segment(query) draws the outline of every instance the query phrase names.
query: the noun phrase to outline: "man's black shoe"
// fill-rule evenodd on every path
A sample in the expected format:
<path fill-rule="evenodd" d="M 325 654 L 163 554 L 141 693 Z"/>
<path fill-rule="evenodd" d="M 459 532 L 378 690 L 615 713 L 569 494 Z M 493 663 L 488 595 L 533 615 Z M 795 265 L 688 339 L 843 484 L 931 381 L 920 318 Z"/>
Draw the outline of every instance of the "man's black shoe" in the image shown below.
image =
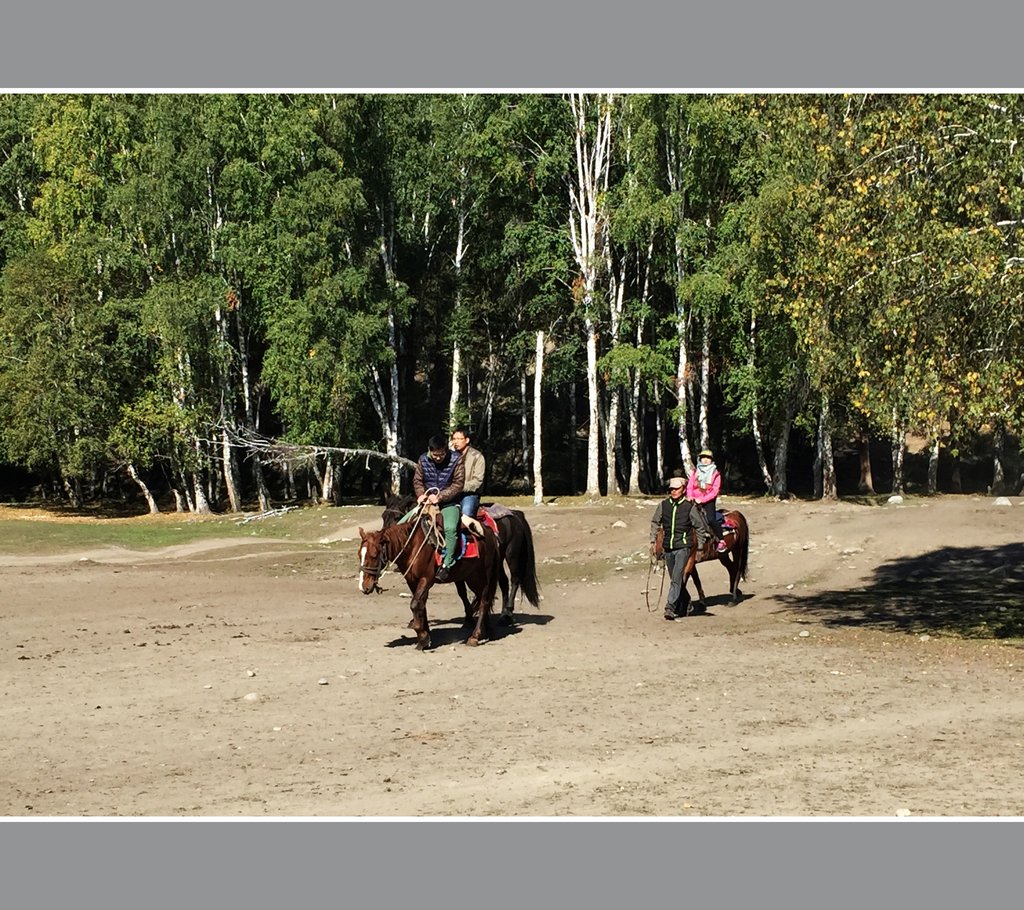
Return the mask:
<path fill-rule="evenodd" d="M 447 566 L 441 566 L 437 572 L 435 577 L 435 581 L 441 583 L 447 582 L 449 578 L 451 567 Z"/>

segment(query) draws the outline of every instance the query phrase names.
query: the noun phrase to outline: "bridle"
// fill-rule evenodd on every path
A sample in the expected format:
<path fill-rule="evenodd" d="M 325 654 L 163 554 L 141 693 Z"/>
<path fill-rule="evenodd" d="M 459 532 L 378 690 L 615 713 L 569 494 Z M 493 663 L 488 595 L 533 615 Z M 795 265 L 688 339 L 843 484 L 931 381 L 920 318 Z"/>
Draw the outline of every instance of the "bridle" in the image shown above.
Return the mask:
<path fill-rule="evenodd" d="M 390 561 L 386 559 L 385 541 L 381 537 L 378 555 L 378 561 L 376 566 L 368 566 L 360 558 L 360 573 L 370 576 L 374 581 L 371 592 L 382 593 L 382 589 L 379 585 L 379 579 L 386 569 Z"/>
<path fill-rule="evenodd" d="M 378 562 L 376 566 L 367 566 L 360 560 L 360 571 L 374 579 L 373 592 L 382 593 L 383 589 L 379 585 L 379 579 L 389 566 L 397 561 L 411 541 L 416 529 L 419 514 L 422 510 L 422 504 L 416 508 L 412 522 L 413 527 L 399 551 L 392 557 L 387 556 L 386 541 L 383 536 L 383 528 L 380 534 L 380 545 L 378 557 Z M 426 544 L 426 536 L 420 546 L 420 550 Z M 408 569 L 401 574 L 407 575 Z"/>

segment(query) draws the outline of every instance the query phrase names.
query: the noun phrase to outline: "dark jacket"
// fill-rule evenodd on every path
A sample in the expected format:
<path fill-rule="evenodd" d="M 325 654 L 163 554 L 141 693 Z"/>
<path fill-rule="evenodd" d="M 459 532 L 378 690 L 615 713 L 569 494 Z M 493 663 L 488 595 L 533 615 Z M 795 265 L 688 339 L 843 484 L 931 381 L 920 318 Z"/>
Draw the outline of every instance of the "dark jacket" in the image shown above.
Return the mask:
<path fill-rule="evenodd" d="M 693 528 L 691 513 L 692 503 L 681 496 L 677 501 L 668 496 L 657 507 L 651 520 L 650 541 L 654 543 L 658 528 L 664 527 L 664 547 L 665 551 L 680 549 L 689 547 L 692 539 L 690 535 Z"/>
<path fill-rule="evenodd" d="M 437 464 L 430 458 L 429 453 L 425 453 L 418 459 L 413 479 L 413 488 L 417 498 L 427 491 L 435 488 L 439 490 L 438 499 L 439 505 L 444 506 L 460 501 L 465 483 L 465 467 L 461 457 L 457 452 L 449 450 L 448 456 L 444 462 Z"/>

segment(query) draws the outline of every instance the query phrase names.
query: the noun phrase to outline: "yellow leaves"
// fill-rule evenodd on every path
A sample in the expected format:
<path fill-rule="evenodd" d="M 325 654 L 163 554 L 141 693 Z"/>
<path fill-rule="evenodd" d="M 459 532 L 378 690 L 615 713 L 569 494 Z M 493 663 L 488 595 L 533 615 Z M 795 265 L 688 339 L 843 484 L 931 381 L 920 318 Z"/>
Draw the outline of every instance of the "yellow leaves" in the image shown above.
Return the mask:
<path fill-rule="evenodd" d="M 308 351 L 308 358 L 313 360 L 316 356 L 317 352 L 315 348 L 313 348 Z"/>

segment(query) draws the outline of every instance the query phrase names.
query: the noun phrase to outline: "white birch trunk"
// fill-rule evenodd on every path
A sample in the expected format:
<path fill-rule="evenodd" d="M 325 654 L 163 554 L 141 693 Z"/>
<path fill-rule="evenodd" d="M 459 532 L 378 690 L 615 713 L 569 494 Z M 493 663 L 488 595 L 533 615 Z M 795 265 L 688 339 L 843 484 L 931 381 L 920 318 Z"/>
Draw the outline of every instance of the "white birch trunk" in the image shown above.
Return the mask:
<path fill-rule="evenodd" d="M 257 432 L 252 384 L 250 374 L 247 326 L 243 313 L 243 302 L 240 294 L 237 298 L 235 311 L 239 345 L 240 365 L 246 429 Z M 265 512 L 270 510 L 271 506 L 269 493 L 263 471 L 263 466 L 259 456 L 255 455 L 252 459 L 253 475 L 261 511 Z"/>
<path fill-rule="evenodd" d="M 605 444 L 607 479 L 606 484 L 607 496 L 618 492 L 617 469 L 622 460 L 622 442 L 620 428 L 620 416 L 622 397 L 621 384 L 613 379 L 608 392 L 608 410 L 605 431 Z M 610 322 L 609 341 L 613 351 L 618 345 L 624 302 L 624 296 L 626 281 L 626 256 L 622 257 L 618 275 L 614 272 L 611 259 L 611 243 L 606 236 L 604 244 L 607 270 L 610 277 L 609 295 L 610 305 Z"/>
<path fill-rule="evenodd" d="M 223 476 L 231 512 L 241 512 L 241 502 L 238 490 L 233 449 L 231 443 L 231 434 L 225 426 L 222 430 L 222 444 Z"/>
<path fill-rule="evenodd" d="M 534 505 L 540 505 L 543 501 L 542 448 L 542 382 L 543 378 L 545 333 L 538 330 L 536 342 L 534 385 L 533 397 L 534 401 L 533 412 L 533 473 Z"/>
<path fill-rule="evenodd" d="M 904 495 L 904 460 L 906 440 L 906 430 L 899 418 L 896 406 L 892 412 L 892 433 L 891 437 L 893 474 L 892 493 L 896 495 Z"/>
<path fill-rule="evenodd" d="M 521 405 L 520 410 L 521 417 L 520 428 L 521 432 L 520 439 L 522 457 L 521 461 L 523 482 L 525 487 L 529 488 L 529 457 L 530 431 L 529 420 L 527 371 L 524 370 L 521 375 L 520 390 Z"/>
<path fill-rule="evenodd" d="M 462 304 L 462 291 L 461 270 L 465 249 L 466 214 L 460 200 L 457 218 L 458 228 L 454 261 L 455 283 L 455 298 L 453 306 L 453 316 L 457 315 Z M 449 426 L 454 427 L 457 417 L 456 412 L 460 396 L 461 350 L 458 339 L 453 342 L 452 363 L 452 387 L 449 405 Z"/>
<path fill-rule="evenodd" d="M 596 327 L 592 319 L 585 319 L 586 336 L 589 428 L 588 433 L 587 485 L 586 494 L 591 497 L 600 497 L 599 470 L 600 437 L 599 426 L 599 390 L 597 369 L 598 343 Z"/>
<path fill-rule="evenodd" d="M 197 514 L 209 514 L 211 510 L 203 487 L 202 479 L 198 472 L 193 472 L 191 476 L 191 485 L 193 497 L 193 511 Z"/>
<path fill-rule="evenodd" d="M 241 511 L 241 503 L 238 491 L 238 484 L 235 457 L 231 444 L 231 432 L 233 417 L 230 411 L 230 404 L 234 396 L 230 384 L 230 374 L 226 365 L 230 346 L 227 324 L 222 307 L 218 305 L 214 312 L 218 341 L 220 347 L 222 365 L 219 377 L 220 387 L 222 438 L 221 450 L 222 456 L 222 475 L 231 513 Z"/>
<path fill-rule="evenodd" d="M 150 514 L 158 514 L 160 511 L 154 498 L 147 485 L 138 474 L 134 464 L 130 463 L 127 466 L 127 471 L 132 480 L 136 483 L 147 502 L 148 508 Z"/>
<path fill-rule="evenodd" d="M 766 490 L 770 492 L 775 488 L 771 470 L 768 466 L 758 404 L 755 391 L 755 396 L 751 411 L 751 426 L 760 469 Z M 748 365 L 752 377 L 756 369 L 756 338 L 757 334 L 756 315 L 752 313 L 748 338 Z"/>
<path fill-rule="evenodd" d="M 373 369 L 371 379 L 371 399 L 381 424 L 386 454 L 398 457 L 402 446 L 399 401 L 399 381 L 397 356 L 390 366 L 388 379 L 389 397 L 384 391 L 384 382 L 379 370 Z M 393 289 L 396 283 L 393 252 L 394 244 L 393 204 L 390 204 L 387 213 L 381 213 L 381 238 L 380 252 L 388 286 Z M 388 341 L 391 351 L 399 352 L 399 334 L 396 314 L 393 307 L 389 307 L 388 318 Z M 390 492 L 394 494 L 400 490 L 401 468 L 399 463 L 393 459 L 390 470 L 391 476 Z"/>
<path fill-rule="evenodd" d="M 711 442 L 709 430 L 709 421 L 708 404 L 710 385 L 710 317 L 704 315 L 702 322 L 702 338 L 700 384 L 699 431 L 701 446 L 710 446 Z"/>
<path fill-rule="evenodd" d="M 833 447 L 832 442 L 832 422 L 829 396 L 824 396 L 819 424 L 818 447 L 821 475 L 821 489 L 820 494 L 822 500 L 834 501 L 838 499 Z"/>
<path fill-rule="evenodd" d="M 597 364 L 598 343 L 594 293 L 598 285 L 599 271 L 605 263 L 604 246 L 607 240 L 604 193 L 607 189 L 612 127 L 611 117 L 613 96 L 609 94 L 589 99 L 583 94 L 571 94 L 568 99 L 575 119 L 575 146 L 576 168 L 575 182 L 570 186 L 569 230 L 575 257 L 579 269 L 587 352 L 587 371 L 589 404 L 587 496 L 600 496 L 599 469 L 600 434 Z M 595 133 L 591 139 L 589 128 L 592 117 Z"/>
<path fill-rule="evenodd" d="M 932 440 L 929 453 L 929 457 L 927 477 L 927 491 L 929 495 L 935 495 L 938 491 L 938 470 L 940 451 L 940 446 L 939 429 L 934 429 L 932 433 Z"/>

